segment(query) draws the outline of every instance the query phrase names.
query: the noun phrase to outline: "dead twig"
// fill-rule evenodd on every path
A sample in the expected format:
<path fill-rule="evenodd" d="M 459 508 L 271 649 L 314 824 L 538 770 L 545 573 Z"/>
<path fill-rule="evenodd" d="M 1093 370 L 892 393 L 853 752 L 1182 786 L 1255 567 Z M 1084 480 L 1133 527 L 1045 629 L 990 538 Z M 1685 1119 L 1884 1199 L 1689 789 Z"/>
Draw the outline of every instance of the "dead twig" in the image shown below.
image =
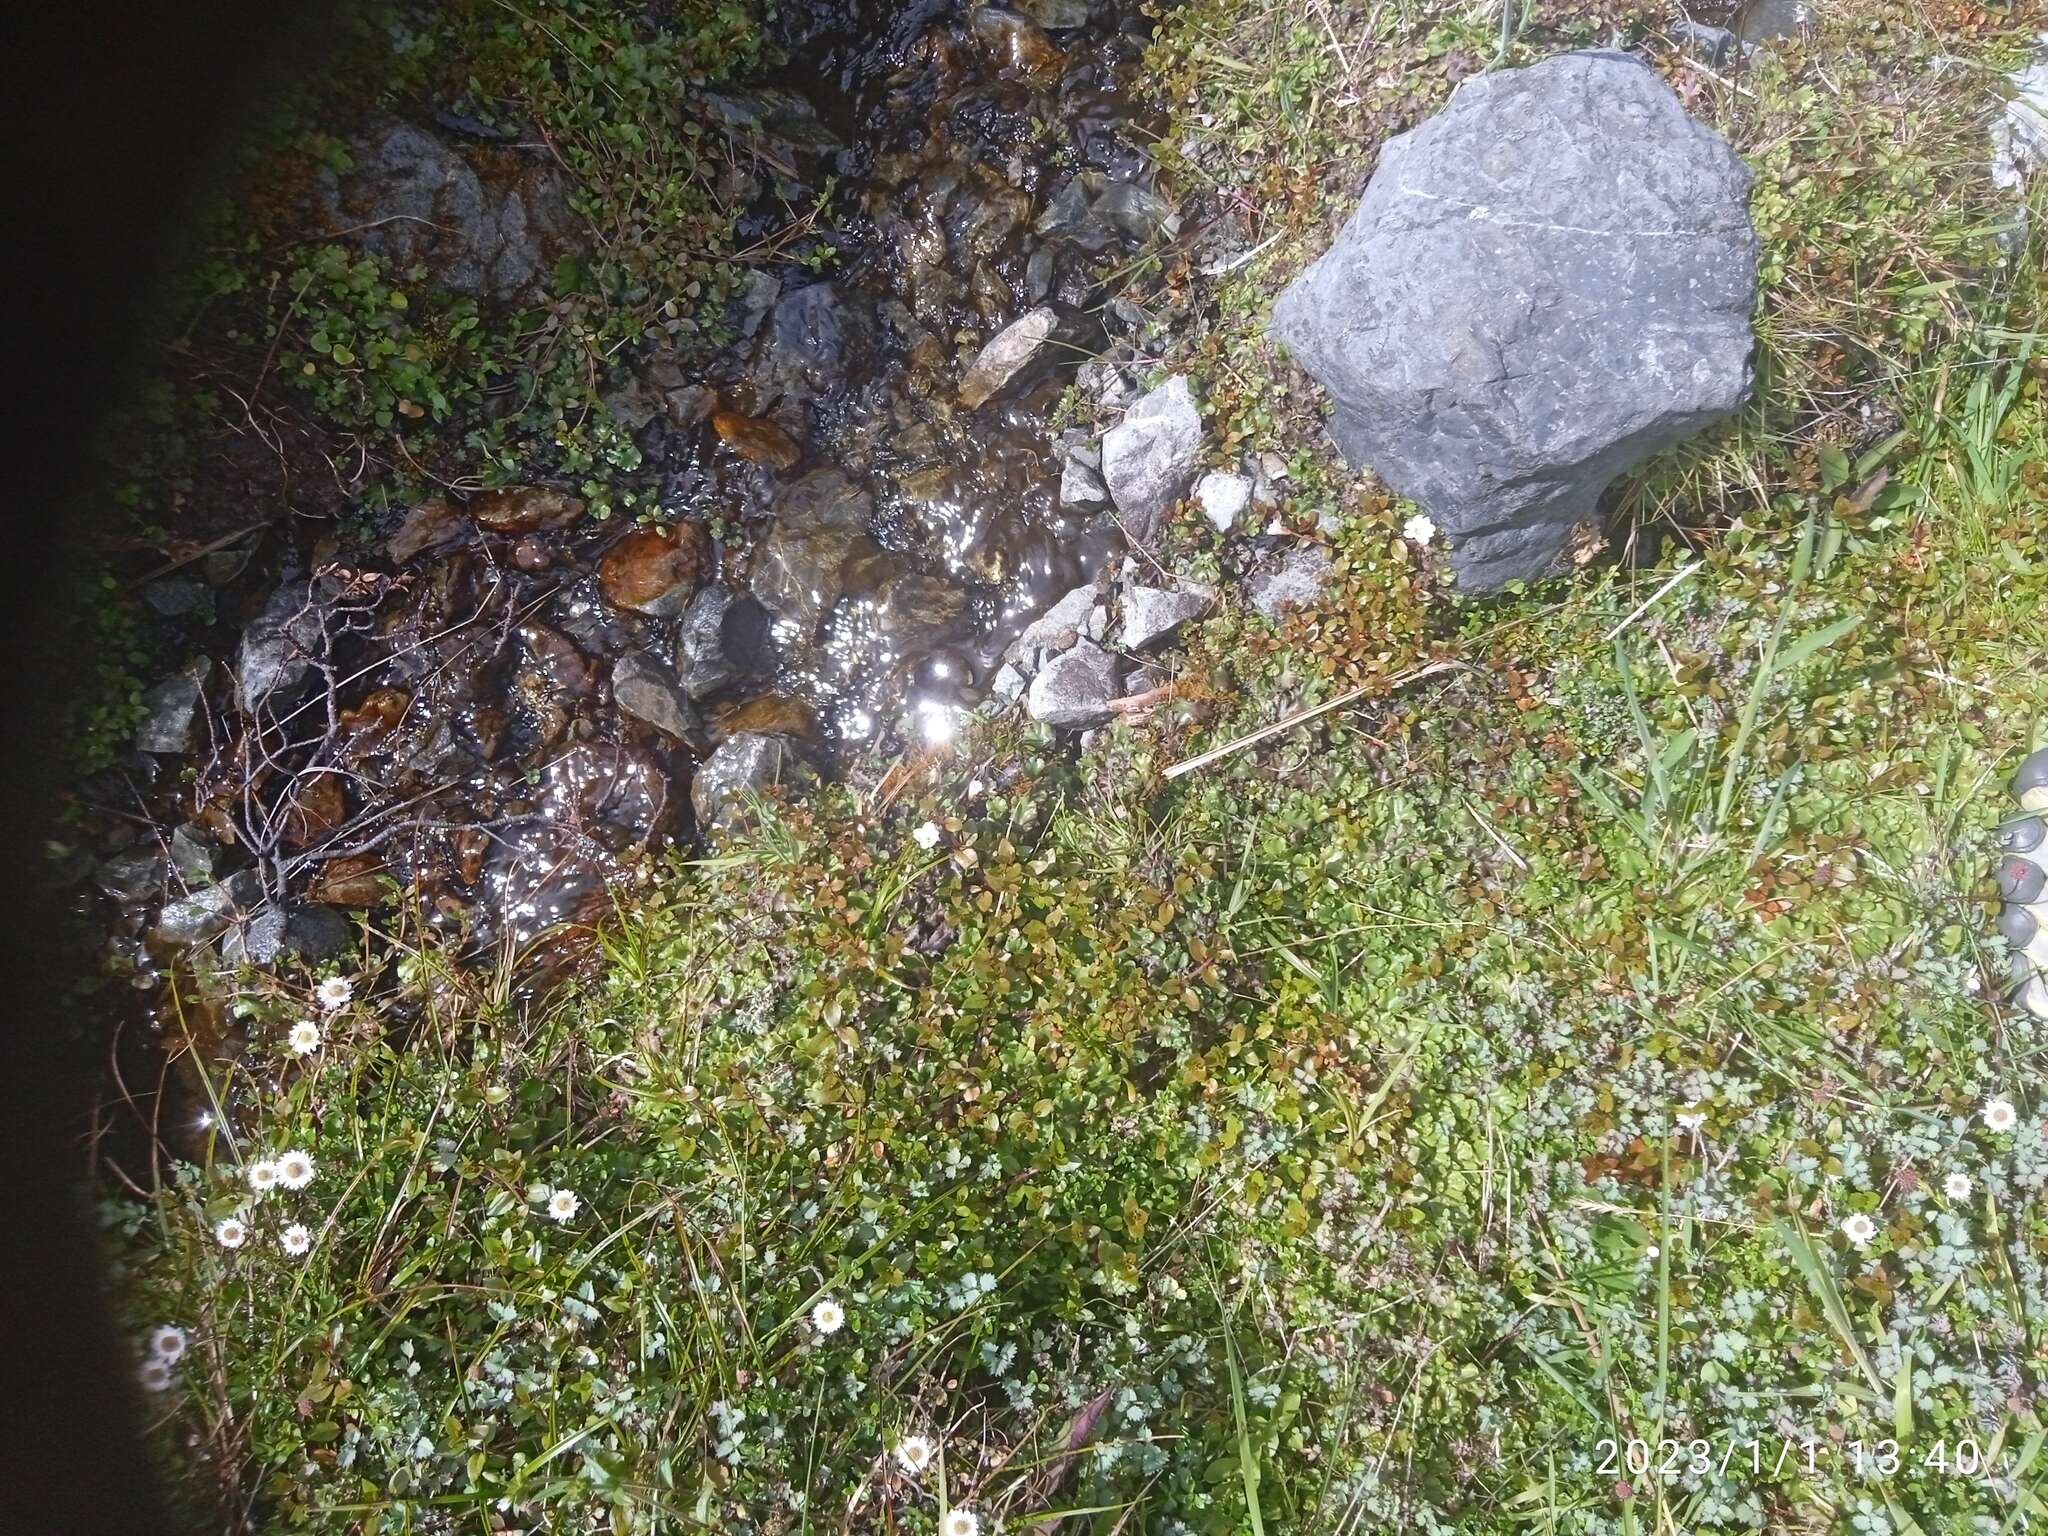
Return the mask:
<path fill-rule="evenodd" d="M 1383 685 L 1364 684 L 1324 703 L 1294 712 L 1264 727 L 1167 768 L 1163 776 L 1169 781 L 1229 756 L 1243 749 L 1364 698 L 1378 689 L 1384 693 L 1450 670 L 1479 670 L 1462 661 L 1441 660 L 1400 675 Z"/>

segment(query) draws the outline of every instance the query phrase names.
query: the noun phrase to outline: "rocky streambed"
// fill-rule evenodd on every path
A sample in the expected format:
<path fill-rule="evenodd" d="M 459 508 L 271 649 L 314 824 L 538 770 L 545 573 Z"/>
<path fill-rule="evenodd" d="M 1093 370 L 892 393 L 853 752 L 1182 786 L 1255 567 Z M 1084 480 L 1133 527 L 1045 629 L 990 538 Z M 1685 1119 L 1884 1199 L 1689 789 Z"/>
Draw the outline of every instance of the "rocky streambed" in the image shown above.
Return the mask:
<path fill-rule="evenodd" d="M 1019 701 L 1055 726 L 1099 724 L 1126 678 L 1105 645 L 1135 653 L 1208 607 L 1209 593 L 1160 579 L 1125 593 L 1114 637 L 1104 563 L 1129 542 L 1149 542 L 1165 508 L 1190 488 L 1202 424 L 1179 381 L 1143 400 L 1104 354 L 1127 356 L 1142 315 L 1118 294 L 1116 268 L 1179 231 L 1132 106 L 1146 24 L 1122 0 L 1036 0 L 1024 7 L 793 8 L 778 21 L 793 62 L 777 78 L 692 103 L 726 137 L 727 186 L 756 260 L 717 350 L 644 345 L 606 381 L 602 403 L 634 436 L 659 511 L 635 521 L 593 518 L 576 486 L 536 483 L 428 496 L 382 513 L 370 544 L 275 529 L 150 580 L 142 596 L 188 662 L 154 683 L 128 759 L 89 792 L 114 825 L 89 877 L 111 909 L 112 957 L 147 992 L 176 958 L 207 946 L 234 963 L 330 958 L 349 944 L 352 912 L 406 897 L 469 952 L 518 951 L 600 914 L 624 862 L 665 841 L 696 838 L 743 813 L 747 794 L 951 738 L 967 711 Z M 577 235 L 560 176 L 450 109 L 418 123 L 365 123 L 350 167 L 312 189 L 312 221 L 492 302 L 529 293 Z M 1129 413 L 1105 443 L 1049 424 L 1076 377 Z M 1202 487 L 1203 506 L 1225 527 L 1261 487 L 1234 474 Z"/>

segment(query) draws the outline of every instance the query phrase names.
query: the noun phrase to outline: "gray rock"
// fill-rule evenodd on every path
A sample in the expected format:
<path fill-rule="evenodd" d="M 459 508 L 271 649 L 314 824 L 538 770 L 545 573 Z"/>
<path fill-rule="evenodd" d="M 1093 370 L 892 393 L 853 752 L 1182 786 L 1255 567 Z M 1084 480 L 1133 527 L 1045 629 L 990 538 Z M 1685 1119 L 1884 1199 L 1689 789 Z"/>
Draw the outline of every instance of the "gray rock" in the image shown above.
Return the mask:
<path fill-rule="evenodd" d="M 1098 595 L 1093 584 L 1074 588 L 1056 602 L 1026 628 L 1019 637 L 1015 649 L 1020 652 L 1041 648 L 1058 648 L 1070 643 L 1071 639 L 1086 632 Z"/>
<path fill-rule="evenodd" d="M 1107 489 L 1097 469 L 1090 466 L 1077 457 L 1070 455 L 1063 463 L 1059 497 L 1061 505 L 1092 509 L 1105 505 L 1109 499 Z"/>
<path fill-rule="evenodd" d="M 692 699 L 702 699 L 739 680 L 770 676 L 775 668 L 772 621 L 766 609 L 752 596 L 715 583 L 698 591 L 679 623 L 676 663 L 679 684 Z"/>
<path fill-rule="evenodd" d="M 142 589 L 142 595 L 149 608 L 163 617 L 182 617 L 193 613 L 210 603 L 211 593 L 205 584 L 192 578 L 171 576 L 150 583 Z"/>
<path fill-rule="evenodd" d="M 222 940 L 221 955 L 229 963 L 261 967 L 273 965 L 286 952 L 288 915 L 276 904 L 267 902 L 228 929 Z"/>
<path fill-rule="evenodd" d="M 136 727 L 134 743 L 138 751 L 179 755 L 192 751 L 197 744 L 198 728 L 204 708 L 204 690 L 212 675 L 213 662 L 203 656 L 187 664 L 184 669 L 150 688 L 143 696 L 143 717 Z"/>
<path fill-rule="evenodd" d="M 991 683 L 991 693 L 997 699 L 1005 703 L 1013 703 L 1024 695 L 1029 680 L 1016 664 L 1006 660 L 998 669 Z"/>
<path fill-rule="evenodd" d="M 611 680 L 613 701 L 622 713 L 644 722 L 672 738 L 690 743 L 709 742 L 704 726 L 677 683 L 657 661 L 641 652 L 621 656 L 613 665 Z"/>
<path fill-rule="evenodd" d="M 289 912 L 287 926 L 287 943 L 289 950 L 310 964 L 316 964 L 352 953 L 355 946 L 355 929 L 341 910 L 323 903 L 294 906 Z"/>
<path fill-rule="evenodd" d="M 1301 545 L 1291 549 L 1274 565 L 1254 573 L 1246 582 L 1246 595 L 1254 609 L 1269 621 L 1276 622 L 1289 610 L 1310 605 L 1318 598 L 1333 564 L 1331 557 L 1319 545 Z"/>
<path fill-rule="evenodd" d="M 341 957 L 354 949 L 354 932 L 343 913 L 327 905 L 305 905 L 287 910 L 267 901 L 227 931 L 221 945 L 222 957 L 231 963 L 269 967 L 288 957 L 296 957 L 310 964 Z"/>
<path fill-rule="evenodd" d="M 1126 586 L 1123 601 L 1123 620 L 1120 643 L 1127 651 L 1139 651 L 1165 638 L 1183 624 L 1206 616 L 1215 603 L 1212 589 L 1195 583 L 1188 583 L 1176 590 L 1137 585 Z"/>
<path fill-rule="evenodd" d="M 834 283 L 815 283 L 785 294 L 775 303 L 763 340 L 761 362 L 756 373 L 759 396 L 764 404 L 782 393 L 801 398 L 830 393 L 844 386 L 873 340 L 874 324 L 864 300 L 849 296 Z"/>
<path fill-rule="evenodd" d="M 1068 650 L 1051 659 L 1031 682 L 1026 707 L 1033 719 L 1060 728 L 1083 728 L 1104 723 L 1111 717 L 1110 702 L 1117 697 L 1117 658 L 1089 640 L 1081 640 Z"/>
<path fill-rule="evenodd" d="M 746 732 L 728 739 L 701 765 L 692 786 L 692 804 L 701 830 L 731 829 L 745 824 L 749 798 L 779 784 L 795 790 L 816 780 L 787 737 Z"/>
<path fill-rule="evenodd" d="M 1369 462 L 1394 489 L 1420 503 L 1453 540 L 1452 560 L 1462 586 L 1483 591 L 1546 572 L 1615 475 L 1735 411 L 1749 390 L 1758 242 L 1746 206 L 1751 174 L 1717 133 L 1687 116 L 1671 88 L 1628 54 L 1586 51 L 1467 79 L 1441 113 L 1387 143 L 1361 204 L 1333 245 L 1277 302 L 1272 330 L 1334 398 L 1333 436 L 1352 463 Z"/>
<path fill-rule="evenodd" d="M 1213 471 L 1203 476 L 1196 488 L 1196 496 L 1206 518 L 1219 533 L 1228 533 L 1250 502 L 1253 488 L 1251 481 L 1241 475 L 1220 471 Z"/>
<path fill-rule="evenodd" d="M 1993 159 L 1992 174 L 1995 184 L 2006 190 L 2021 190 L 2030 175 L 2048 162 L 2048 58 L 2041 58 L 2006 76 L 2011 92 L 2001 116 L 1992 126 Z"/>
<path fill-rule="evenodd" d="M 980 351 L 964 376 L 959 393 L 960 402 L 966 409 L 976 409 L 1022 373 L 1039 354 L 1056 329 L 1058 317 L 1052 307 L 1043 305 L 1031 310 L 996 334 Z"/>
<path fill-rule="evenodd" d="M 1744 45 L 1754 45 L 1779 37 L 1793 35 L 1815 24 L 1819 18 L 1819 6 L 1811 0 L 1745 0 L 1730 19 L 1730 31 Z"/>
<path fill-rule="evenodd" d="M 1688 19 L 1681 19 L 1671 27 L 1672 35 L 1684 49 L 1715 68 L 1723 67 L 1734 58 L 1740 45 L 1734 33 L 1723 27 L 1709 25 Z"/>
<path fill-rule="evenodd" d="M 751 577 L 754 592 L 765 607 L 809 636 L 842 593 L 846 560 L 866 539 L 873 498 L 834 468 L 814 470 L 786 489 L 777 504 L 775 527 L 757 550 Z"/>
<path fill-rule="evenodd" d="M 198 886 L 211 883 L 216 876 L 220 855 L 219 847 L 196 824 L 186 823 L 174 828 L 170 841 L 170 858 L 173 869 L 188 886 Z"/>
<path fill-rule="evenodd" d="M 311 582 L 290 581 L 281 586 L 243 634 L 236 669 L 236 702 L 244 713 L 253 714 L 264 708 L 275 711 L 289 704 L 310 675 L 313 660 L 325 657 L 326 640 L 323 608 L 339 592 L 339 585 L 332 577 L 320 577 Z"/>
<path fill-rule="evenodd" d="M 408 123 L 385 123 L 351 148 L 355 164 L 344 174 L 323 168 L 316 182 L 315 199 L 331 230 L 402 269 L 419 263 L 448 288 L 505 301 L 528 299 L 542 291 L 553 262 L 576 247 L 580 236 L 562 176 L 544 150 L 526 153 L 521 164 L 502 148 L 472 161 L 431 133 Z"/>
<path fill-rule="evenodd" d="M 1016 0 L 1018 9 L 1048 31 L 1078 28 L 1087 24 L 1089 12 L 1088 0 Z"/>
<path fill-rule="evenodd" d="M 1187 489 L 1194 472 L 1202 438 L 1202 423 L 1184 376 L 1175 376 L 1134 403 L 1120 422 L 1106 434 L 1103 442 L 1104 478 L 1130 538 L 1139 545 L 1149 545 L 1156 536 L 1162 516 Z"/>
<path fill-rule="evenodd" d="M 202 890 L 185 899 L 167 904 L 162 910 L 152 936 L 158 943 L 173 947 L 185 947 L 203 943 L 228 931 L 242 911 L 253 908 L 262 897 L 262 884 L 253 871 L 245 870 L 221 883 Z"/>
<path fill-rule="evenodd" d="M 95 883 L 116 901 L 135 903 L 148 901 L 163 890 L 165 875 L 165 861 L 161 851 L 153 844 L 146 844 L 115 855 L 102 862 L 95 872 Z"/>

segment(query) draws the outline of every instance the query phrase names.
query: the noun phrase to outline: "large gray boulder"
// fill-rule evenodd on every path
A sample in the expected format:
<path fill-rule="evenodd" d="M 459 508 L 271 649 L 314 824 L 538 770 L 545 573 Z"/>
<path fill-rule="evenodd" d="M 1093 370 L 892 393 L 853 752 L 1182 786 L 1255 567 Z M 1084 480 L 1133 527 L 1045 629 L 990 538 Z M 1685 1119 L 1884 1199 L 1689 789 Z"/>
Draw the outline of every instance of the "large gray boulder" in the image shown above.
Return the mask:
<path fill-rule="evenodd" d="M 1329 251 L 1286 290 L 1274 310 L 1273 333 L 1334 397 L 1333 435 L 1350 461 L 1370 464 L 1396 491 L 1420 503 L 1449 537 L 1461 587 L 1482 591 L 1547 572 L 1614 476 L 1736 410 L 1750 389 L 1758 242 L 1746 207 L 1751 174 L 1720 136 L 1688 116 L 1660 77 L 1626 54 L 1592 50 L 1466 80 L 1441 113 L 1387 143 L 1361 203 Z"/>

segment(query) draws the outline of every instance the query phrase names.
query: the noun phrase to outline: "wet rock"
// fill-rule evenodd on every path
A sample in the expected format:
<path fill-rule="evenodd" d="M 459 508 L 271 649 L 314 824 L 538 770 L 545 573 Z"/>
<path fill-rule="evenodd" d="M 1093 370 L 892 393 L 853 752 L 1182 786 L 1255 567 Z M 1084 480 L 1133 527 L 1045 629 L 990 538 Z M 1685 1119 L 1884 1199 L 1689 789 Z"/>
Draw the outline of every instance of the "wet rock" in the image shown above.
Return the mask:
<path fill-rule="evenodd" d="M 965 629 L 967 593 L 957 578 L 916 571 L 897 571 L 886 576 L 873 590 L 871 600 L 875 627 L 899 655 L 931 650 L 959 638 Z M 896 557 L 884 557 L 892 563 Z"/>
<path fill-rule="evenodd" d="M 408 511 L 397 530 L 386 542 L 386 554 L 394 563 L 405 564 L 426 550 L 452 541 L 466 535 L 470 525 L 463 509 L 446 497 L 432 496 Z"/>
<path fill-rule="evenodd" d="M 286 706 L 311 674 L 313 660 L 324 659 L 326 647 L 325 607 L 341 589 L 332 577 L 318 577 L 310 583 L 289 580 L 279 588 L 243 634 L 236 670 L 236 703 L 245 714 Z"/>
<path fill-rule="evenodd" d="M 1086 509 L 1100 508 L 1109 501 L 1108 491 L 1097 468 L 1091 466 L 1075 455 L 1071 455 L 1064 461 L 1060 486 L 1060 501 L 1062 505 Z"/>
<path fill-rule="evenodd" d="M 1290 286 L 1275 307 L 1273 331 L 1336 401 L 1331 433 L 1352 463 L 1369 463 L 1449 534 L 1460 585 L 1482 591 L 1547 572 L 1616 474 L 1734 412 L 1749 390 L 1758 243 L 1747 211 L 1750 172 L 1715 132 L 1687 116 L 1670 86 L 1628 54 L 1584 51 L 1467 79 L 1441 113 L 1387 144 L 1361 204 L 1329 252 Z"/>
<path fill-rule="evenodd" d="M 592 572 L 564 585 L 546 611 L 547 620 L 586 652 L 592 654 L 611 654 L 630 646 L 632 639 L 630 622 L 604 600 L 599 576 Z"/>
<path fill-rule="evenodd" d="M 227 963 L 260 967 L 272 965 L 283 955 L 286 945 L 287 915 L 274 903 L 266 903 L 233 925 L 224 935 L 221 946 L 221 956 Z"/>
<path fill-rule="evenodd" d="M 476 525 L 491 533 L 515 535 L 558 530 L 569 526 L 581 518 L 586 504 L 580 499 L 549 487 L 530 486 L 486 491 L 472 498 L 465 508 Z"/>
<path fill-rule="evenodd" d="M 1736 55 L 1739 43 L 1734 33 L 1723 27 L 1709 25 L 1689 19 L 1681 19 L 1671 27 L 1672 36 L 1687 51 L 1713 67 L 1725 67 Z"/>
<path fill-rule="evenodd" d="M 311 846 L 341 825 L 346 817 L 346 798 L 340 777 L 332 772 L 310 772 L 301 776 L 292 786 L 289 800 L 279 824 L 280 836 L 287 847 L 300 848 Z"/>
<path fill-rule="evenodd" d="M 998 669 L 991 682 L 991 693 L 997 699 L 1006 703 L 1012 703 L 1023 696 L 1028 686 L 1028 678 L 1016 664 L 1006 661 Z"/>
<path fill-rule="evenodd" d="M 599 588 L 612 605 L 658 617 L 672 617 L 681 613 L 711 567 L 710 538 L 700 523 L 682 522 L 663 529 L 649 528 L 636 529 L 605 553 L 599 567 Z"/>
<path fill-rule="evenodd" d="M 765 400 L 785 391 L 831 393 L 844 386 L 872 339 L 873 322 L 861 299 L 847 295 L 836 283 L 815 283 L 784 295 L 775 305 L 767 331 L 760 392 Z"/>
<path fill-rule="evenodd" d="M 675 739 L 693 744 L 709 741 L 703 725 L 678 685 L 653 658 L 636 652 L 619 658 L 612 668 L 611 683 L 613 701 L 622 712 Z"/>
<path fill-rule="evenodd" d="M 1121 421 L 1105 435 L 1103 443 L 1104 478 L 1130 538 L 1141 547 L 1151 544 L 1164 514 L 1187 489 L 1194 472 L 1202 438 L 1202 423 L 1184 376 L 1175 376 L 1134 403 Z"/>
<path fill-rule="evenodd" d="M 1057 77 L 1065 58 L 1040 25 L 1015 12 L 991 5 L 984 5 L 974 11 L 970 24 L 974 36 L 997 68 L 1047 82 Z"/>
<path fill-rule="evenodd" d="M 1033 719 L 1056 727 L 1074 729 L 1099 725 L 1111 718 L 1110 702 L 1116 698 L 1117 658 L 1090 641 L 1080 640 L 1070 649 L 1052 658 L 1030 683 L 1026 706 Z"/>
<path fill-rule="evenodd" d="M 959 390 L 960 403 L 969 410 L 977 408 L 1017 377 L 1038 355 L 1056 328 L 1058 317 L 1052 307 L 1040 305 L 1005 327 L 982 348 L 965 375 Z"/>
<path fill-rule="evenodd" d="M 844 564 L 865 539 L 873 508 L 872 497 L 836 469 L 815 470 L 788 488 L 777 502 L 775 527 L 756 551 L 751 580 L 755 594 L 767 609 L 809 636 L 842 593 Z"/>
<path fill-rule="evenodd" d="M 150 901 L 164 889 L 166 859 L 154 843 L 123 851 L 103 861 L 94 872 L 95 883 L 114 900 L 130 904 Z"/>
<path fill-rule="evenodd" d="M 319 171 L 314 197 L 332 233 L 354 241 L 399 269 L 422 264 L 448 288 L 505 301 L 537 296 L 553 263 L 580 243 L 579 225 L 567 201 L 563 177 L 544 153 L 494 149 L 461 153 L 421 127 L 396 122 L 382 125 L 352 147 L 354 164 L 348 172 Z"/>
<path fill-rule="evenodd" d="M 330 906 L 309 904 L 292 907 L 287 920 L 287 943 L 289 950 L 312 965 L 338 958 L 354 951 L 355 933 L 345 914 Z"/>
<path fill-rule="evenodd" d="M 716 434 L 744 460 L 778 471 L 785 471 L 794 467 L 802 458 L 802 449 L 790 434 L 771 420 L 746 416 L 727 411 L 714 411 L 710 418 Z"/>
<path fill-rule="evenodd" d="M 739 310 L 736 328 L 741 336 L 750 338 L 756 334 L 780 297 L 782 283 L 773 273 L 763 269 L 756 269 L 750 276 L 747 287 L 736 302 Z"/>
<path fill-rule="evenodd" d="M 671 810 L 668 779 L 651 753 L 635 747 L 584 741 L 567 748 L 544 766 L 539 803 L 542 814 L 556 823 L 577 828 L 595 837 L 612 853 L 642 845 L 671 822 Z"/>
<path fill-rule="evenodd" d="M 1241 475 L 1220 471 L 1213 471 L 1203 476 L 1196 488 L 1196 496 L 1205 517 L 1218 532 L 1228 534 L 1250 502 L 1253 489 L 1251 481 Z"/>
<path fill-rule="evenodd" d="M 699 700 L 737 681 L 771 675 L 776 665 L 769 612 L 751 594 L 737 593 L 719 583 L 704 587 L 692 600 L 679 625 L 676 661 L 679 684 L 689 696 Z"/>
<path fill-rule="evenodd" d="M 1049 30 L 1067 30 L 1079 28 L 1087 24 L 1089 13 L 1088 0 L 1017 0 L 1017 9 L 1040 26 Z"/>
<path fill-rule="evenodd" d="M 160 944 L 171 947 L 186 947 L 203 943 L 228 931 L 241 912 L 253 908 L 262 897 L 262 884 L 254 872 L 245 870 L 221 883 L 202 890 L 182 900 L 165 904 L 151 937 Z"/>
<path fill-rule="evenodd" d="M 2009 785 L 2009 793 L 2029 812 L 2048 812 L 2048 746 L 2036 750 L 2023 760 Z"/>
<path fill-rule="evenodd" d="M 817 728 L 817 717 L 810 704 L 797 695 L 777 692 L 765 694 L 725 706 L 717 712 L 715 724 L 719 738 L 744 735 L 764 735 L 806 740 L 814 738 Z"/>
<path fill-rule="evenodd" d="M 527 535 L 519 539 L 513 546 L 510 557 L 514 566 L 523 571 L 536 574 L 550 569 L 555 563 L 555 552 L 546 540 L 534 535 Z"/>
<path fill-rule="evenodd" d="M 220 951 L 227 962 L 267 968 L 293 957 L 311 965 L 339 958 L 354 951 L 355 933 L 344 914 L 332 907 L 316 904 L 294 906 L 288 910 L 268 901 L 237 924 L 223 938 Z"/>
<path fill-rule="evenodd" d="M 700 766 L 692 787 L 692 804 L 701 830 L 731 830 L 745 823 L 750 800 L 779 785 L 792 792 L 814 782 L 815 776 L 786 738 L 763 734 L 742 734 L 728 739 Z"/>
<path fill-rule="evenodd" d="M 363 853 L 327 860 L 320 865 L 319 872 L 309 886 L 308 894 L 317 901 L 347 908 L 371 908 L 380 904 L 389 893 L 389 877 L 382 859 L 375 853 Z"/>
<path fill-rule="evenodd" d="M 1171 204 L 1158 194 L 1132 183 L 1116 183 L 1107 187 L 1094 203 L 1094 216 L 1133 242 L 1144 243 L 1163 233 L 1172 234 L 1178 227 Z"/>
<path fill-rule="evenodd" d="M 1164 639 L 1183 624 L 1206 616 L 1214 604 L 1214 591 L 1200 584 L 1188 583 L 1177 589 L 1167 589 L 1131 584 L 1124 591 L 1121 643 L 1126 650 L 1137 651 Z"/>
<path fill-rule="evenodd" d="M 189 888 L 211 884 L 217 873 L 221 851 L 204 830 L 192 823 L 178 825 L 172 832 L 169 853 L 172 867 Z"/>
<path fill-rule="evenodd" d="M 187 664 L 186 668 L 153 686 L 143 696 L 143 717 L 135 729 L 134 743 L 138 751 L 181 755 L 193 751 L 198 743 L 198 727 L 204 711 L 204 690 L 212 675 L 212 660 L 202 657 Z"/>
<path fill-rule="evenodd" d="M 1289 550 L 1273 565 L 1253 573 L 1246 582 L 1246 595 L 1253 608 L 1270 622 L 1278 622 L 1288 611 L 1313 604 L 1319 596 L 1333 564 L 1327 552 L 1317 545 L 1300 545 Z"/>

